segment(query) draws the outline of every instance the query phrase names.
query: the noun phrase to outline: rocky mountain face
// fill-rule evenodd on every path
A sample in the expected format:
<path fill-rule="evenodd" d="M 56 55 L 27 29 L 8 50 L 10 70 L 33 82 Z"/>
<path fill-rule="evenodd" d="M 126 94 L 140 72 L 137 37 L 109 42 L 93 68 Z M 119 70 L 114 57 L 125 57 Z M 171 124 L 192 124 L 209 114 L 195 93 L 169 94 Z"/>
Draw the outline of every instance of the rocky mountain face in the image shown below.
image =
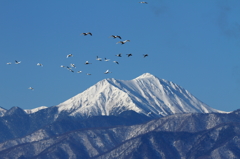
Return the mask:
<path fill-rule="evenodd" d="M 192 95 L 186 90 L 174 83 L 156 77 L 148 73 L 146 73 L 132 80 L 127 81 L 112 79 L 106 79 L 99 82 L 85 91 L 56 106 L 48 107 L 41 107 L 30 110 L 24 110 L 18 107 L 14 107 L 8 110 L 0 107 L 0 159 L 30 159 L 50 159 L 54 158 L 69 159 L 86 159 L 91 158 L 98 159 L 115 158 L 119 159 L 164 158 L 169 159 L 224 158 L 240 158 L 240 110 L 229 113 L 222 112 L 209 107 Z"/>

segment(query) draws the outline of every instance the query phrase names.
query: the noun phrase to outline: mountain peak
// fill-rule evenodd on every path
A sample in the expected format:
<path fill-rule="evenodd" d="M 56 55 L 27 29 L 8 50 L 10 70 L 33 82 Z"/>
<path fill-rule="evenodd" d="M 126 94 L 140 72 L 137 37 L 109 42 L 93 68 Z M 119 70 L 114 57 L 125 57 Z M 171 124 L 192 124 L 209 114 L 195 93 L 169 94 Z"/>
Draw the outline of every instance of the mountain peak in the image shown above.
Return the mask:
<path fill-rule="evenodd" d="M 26 115 L 26 112 L 22 109 L 19 107 L 15 106 L 11 108 L 12 109 L 7 110 L 5 114 L 4 113 L 5 116 L 10 115 L 14 115 L 12 114 L 17 115 Z"/>
<path fill-rule="evenodd" d="M 67 111 L 71 116 L 79 115 L 83 117 L 97 116 L 102 115 L 119 115 L 119 114 L 129 110 L 151 117 L 159 117 L 179 113 L 201 113 L 220 112 L 212 108 L 203 103 L 196 98 L 183 88 L 172 82 L 166 80 L 160 79 L 149 73 L 145 73 L 140 76 L 132 80 L 117 80 L 113 78 L 103 80 L 92 86 L 83 92 L 58 105 L 57 106 L 59 112 L 63 111 Z"/>
<path fill-rule="evenodd" d="M 155 76 L 149 73 L 145 73 L 141 75 L 134 79 L 148 78 L 157 78 Z"/>

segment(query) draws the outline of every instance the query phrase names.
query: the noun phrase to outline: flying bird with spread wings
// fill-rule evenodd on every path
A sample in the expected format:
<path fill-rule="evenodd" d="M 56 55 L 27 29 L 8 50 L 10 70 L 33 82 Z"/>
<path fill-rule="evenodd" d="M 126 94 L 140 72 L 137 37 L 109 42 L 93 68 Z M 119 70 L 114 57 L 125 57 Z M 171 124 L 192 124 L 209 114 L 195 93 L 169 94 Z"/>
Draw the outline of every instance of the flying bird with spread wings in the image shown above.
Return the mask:
<path fill-rule="evenodd" d="M 113 39 L 117 38 L 121 39 L 121 36 L 115 35 L 114 35 L 109 36 L 115 38 Z"/>
<path fill-rule="evenodd" d="M 22 62 L 20 61 L 15 60 L 15 64 L 20 64 Z"/>
<path fill-rule="evenodd" d="M 65 57 L 68 58 L 73 56 L 73 54 L 69 54 Z"/>
<path fill-rule="evenodd" d="M 119 44 L 117 43 L 125 44 L 126 42 L 130 42 L 130 40 L 123 40 L 125 41 L 120 41 L 115 44 Z"/>
<path fill-rule="evenodd" d="M 79 35 L 85 35 L 83 36 L 90 35 L 92 36 L 92 33 L 90 32 L 86 32 L 88 33 L 82 33 Z"/>
<path fill-rule="evenodd" d="M 107 69 L 104 73 L 104 74 L 113 73 L 111 72 L 108 70 Z"/>

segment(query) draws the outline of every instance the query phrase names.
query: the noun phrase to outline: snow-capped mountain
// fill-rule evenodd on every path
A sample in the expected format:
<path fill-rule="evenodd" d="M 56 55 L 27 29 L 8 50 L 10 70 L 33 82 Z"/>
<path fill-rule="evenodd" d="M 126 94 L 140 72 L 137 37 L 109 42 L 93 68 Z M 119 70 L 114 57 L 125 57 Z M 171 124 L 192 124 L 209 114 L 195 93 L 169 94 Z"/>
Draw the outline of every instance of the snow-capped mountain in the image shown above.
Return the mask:
<path fill-rule="evenodd" d="M 127 110 L 131 110 L 136 112 L 142 114 L 153 117 L 159 117 L 179 113 L 200 113 L 221 112 L 208 106 L 199 100 L 183 88 L 172 82 L 162 79 L 160 79 L 149 73 L 146 73 L 132 80 L 117 80 L 112 78 L 103 80 L 99 82 L 83 92 L 73 97 L 58 105 L 57 106 L 59 112 L 66 112 L 73 116 L 79 115 L 84 117 L 106 115 L 117 115 Z"/>

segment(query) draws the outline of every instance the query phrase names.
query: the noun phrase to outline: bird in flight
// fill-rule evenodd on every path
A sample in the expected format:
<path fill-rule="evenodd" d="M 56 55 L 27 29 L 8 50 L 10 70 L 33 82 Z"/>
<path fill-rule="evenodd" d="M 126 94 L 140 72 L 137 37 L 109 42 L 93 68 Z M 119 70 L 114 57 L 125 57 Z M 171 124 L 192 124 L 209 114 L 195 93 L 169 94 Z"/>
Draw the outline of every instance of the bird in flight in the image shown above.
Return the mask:
<path fill-rule="evenodd" d="M 148 56 L 148 54 L 143 54 L 143 56 L 144 58 Z"/>
<path fill-rule="evenodd" d="M 34 90 L 34 88 L 32 87 L 30 87 L 27 89 Z"/>
<path fill-rule="evenodd" d="M 72 69 L 68 66 L 65 67 L 69 70 Z"/>
<path fill-rule="evenodd" d="M 112 73 L 108 70 L 107 70 L 103 73 L 105 74 Z"/>
<path fill-rule="evenodd" d="M 74 68 L 76 68 L 76 65 L 71 63 L 70 66 Z"/>
<path fill-rule="evenodd" d="M 20 64 L 22 62 L 20 61 L 15 60 L 15 64 Z"/>
<path fill-rule="evenodd" d="M 88 35 L 88 34 L 92 36 L 92 33 L 90 32 L 86 32 L 88 33 L 81 33 L 80 35 L 84 34 L 83 35 L 85 36 Z"/>
<path fill-rule="evenodd" d="M 100 58 L 97 56 L 96 60 L 101 61 L 102 61 L 102 58 Z"/>
<path fill-rule="evenodd" d="M 110 59 L 104 58 L 104 61 L 110 61 Z"/>
<path fill-rule="evenodd" d="M 148 3 L 144 1 L 142 1 L 138 3 L 147 4 L 148 4 Z"/>
<path fill-rule="evenodd" d="M 12 62 L 9 62 L 5 64 L 9 65 L 12 64 L 10 63 Z"/>
<path fill-rule="evenodd" d="M 115 35 L 114 35 L 109 36 L 115 38 L 113 39 L 117 38 L 121 39 L 121 36 Z"/>
<path fill-rule="evenodd" d="M 115 44 L 119 44 L 117 43 L 125 44 L 126 42 L 130 42 L 130 40 L 123 40 L 125 41 L 120 41 Z"/>
<path fill-rule="evenodd" d="M 92 64 L 87 61 L 85 62 L 86 66 L 88 64 Z"/>
<path fill-rule="evenodd" d="M 73 56 L 73 54 L 69 54 L 65 57 L 68 58 Z"/>
<path fill-rule="evenodd" d="M 39 63 L 37 63 L 37 66 L 39 66 L 43 67 L 43 64 Z"/>
<path fill-rule="evenodd" d="M 129 57 L 133 55 L 131 54 L 125 54 Z"/>
<path fill-rule="evenodd" d="M 122 53 L 116 55 L 114 56 L 121 57 L 122 57 L 121 54 Z"/>
<path fill-rule="evenodd" d="M 114 63 L 119 64 L 119 62 L 115 61 L 113 61 Z"/>

